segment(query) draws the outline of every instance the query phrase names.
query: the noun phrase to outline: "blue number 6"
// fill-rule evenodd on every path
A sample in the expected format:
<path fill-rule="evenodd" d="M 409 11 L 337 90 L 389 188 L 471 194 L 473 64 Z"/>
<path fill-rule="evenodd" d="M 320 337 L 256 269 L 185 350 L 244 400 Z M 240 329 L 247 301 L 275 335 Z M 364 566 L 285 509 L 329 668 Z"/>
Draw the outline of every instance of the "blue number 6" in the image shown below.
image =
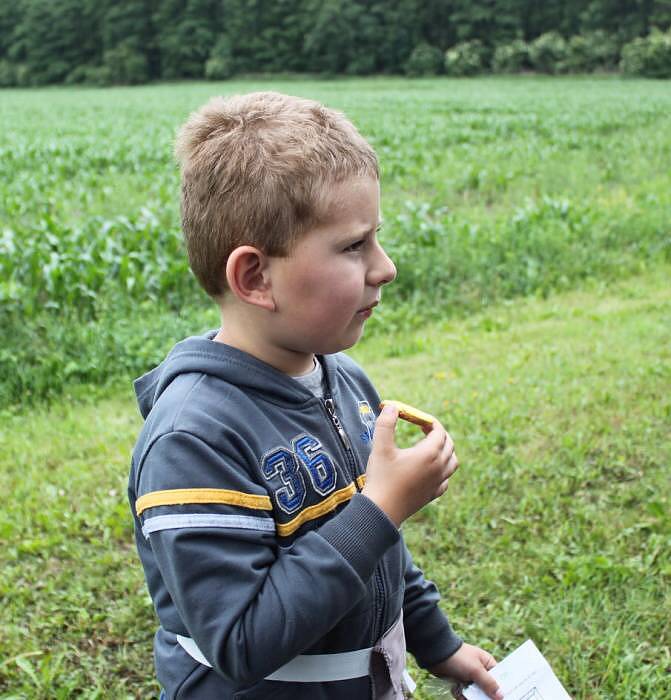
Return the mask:
<path fill-rule="evenodd" d="M 317 439 L 309 435 L 303 435 L 292 440 L 293 449 L 300 460 L 307 470 L 314 489 L 323 497 L 334 489 L 337 477 L 335 468 L 331 459 L 325 452 L 321 451 L 322 445 Z"/>

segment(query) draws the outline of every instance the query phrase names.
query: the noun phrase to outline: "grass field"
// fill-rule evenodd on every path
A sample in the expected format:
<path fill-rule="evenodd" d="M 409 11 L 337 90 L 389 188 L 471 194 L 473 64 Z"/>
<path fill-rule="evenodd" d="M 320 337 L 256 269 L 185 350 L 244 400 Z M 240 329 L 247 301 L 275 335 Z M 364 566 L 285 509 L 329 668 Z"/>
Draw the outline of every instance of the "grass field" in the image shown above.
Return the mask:
<path fill-rule="evenodd" d="M 160 358 L 177 334 L 191 330 L 194 314 L 200 318 L 208 304 L 187 270 L 181 244 L 178 209 L 178 173 L 172 157 L 172 142 L 178 125 L 211 95 L 270 88 L 314 97 L 346 112 L 376 148 L 381 159 L 384 226 L 382 237 L 400 272 L 387 297 L 390 303 L 370 330 L 408 327 L 409 323 L 477 310 L 497 300 L 571 289 L 591 279 L 617 279 L 671 258 L 671 93 L 666 82 L 607 79 L 500 78 L 475 80 L 416 80 L 393 79 L 164 85 L 128 89 L 4 90 L 0 107 L 0 401 L 15 404 L 59 394 L 67 383 L 100 382 L 144 370 Z"/>
<path fill-rule="evenodd" d="M 133 89 L 1 91 L 0 111 L 0 489 L 5 496 L 0 515 L 0 699 L 156 698 L 150 648 L 156 622 L 135 552 L 125 492 L 130 452 L 140 424 L 129 380 L 160 359 L 175 340 L 216 324 L 216 315 L 188 276 L 181 248 L 171 141 L 178 123 L 212 93 L 268 88 L 315 97 L 347 112 L 377 148 L 381 159 L 385 242 L 401 273 L 352 354 L 363 363 L 385 397 L 404 399 L 440 416 L 456 440 L 462 465 L 444 499 L 426 508 L 405 525 L 405 536 L 419 562 L 439 585 L 453 625 L 466 638 L 501 657 L 531 636 L 576 700 L 663 699 L 671 686 L 671 536 L 669 463 L 671 456 L 671 96 L 667 83 L 606 79 L 399 80 L 395 79 L 164 85 Z M 433 697 L 418 670 L 420 700 Z M 404 425 L 399 439 L 412 441 L 413 431 Z"/>
<path fill-rule="evenodd" d="M 669 479 L 671 402 L 671 293 L 668 268 L 606 288 L 499 306 L 462 321 L 431 325 L 411 335 L 371 338 L 355 351 L 386 397 L 401 397 L 434 412 L 448 425 L 458 446 L 462 465 L 444 499 L 424 509 L 404 529 L 412 551 L 444 592 L 444 607 L 460 634 L 500 656 L 532 636 L 575 699 L 664 698 L 671 679 L 671 561 L 671 532 Z M 2 417 L 0 488 L 7 495 L 0 515 L 2 626 L 0 641 L 0 698 L 148 698 L 156 696 L 150 654 L 155 621 L 133 546 L 125 493 L 129 454 L 140 422 L 127 386 L 78 402 L 66 396 L 51 409 Z M 410 429 L 404 429 L 401 440 L 411 439 Z"/>

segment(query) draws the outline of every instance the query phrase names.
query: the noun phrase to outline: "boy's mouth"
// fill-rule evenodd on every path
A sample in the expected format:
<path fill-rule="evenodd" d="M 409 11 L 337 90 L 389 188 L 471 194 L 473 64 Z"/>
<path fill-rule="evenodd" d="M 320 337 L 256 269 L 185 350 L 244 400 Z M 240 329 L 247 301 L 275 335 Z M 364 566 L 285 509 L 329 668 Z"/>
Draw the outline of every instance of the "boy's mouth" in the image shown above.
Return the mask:
<path fill-rule="evenodd" d="M 378 299 L 359 310 L 357 314 L 362 316 L 365 318 L 369 318 L 372 314 L 373 308 L 379 304 L 379 299 Z"/>

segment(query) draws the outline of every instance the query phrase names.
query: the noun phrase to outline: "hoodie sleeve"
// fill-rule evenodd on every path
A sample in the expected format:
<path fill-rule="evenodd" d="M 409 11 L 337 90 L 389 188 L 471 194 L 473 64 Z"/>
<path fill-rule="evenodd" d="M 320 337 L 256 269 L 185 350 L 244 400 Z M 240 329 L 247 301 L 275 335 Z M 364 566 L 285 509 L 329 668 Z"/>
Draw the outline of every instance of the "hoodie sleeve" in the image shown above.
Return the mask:
<path fill-rule="evenodd" d="M 278 547 L 270 500 L 263 487 L 254 481 L 239 456 L 223 454 L 192 433 L 174 431 L 157 439 L 147 452 L 137 478 L 135 508 L 142 534 L 148 540 L 161 578 L 185 628 L 168 631 L 191 636 L 216 671 L 238 685 L 257 682 L 321 639 L 367 592 L 366 583 L 382 555 L 400 538 L 397 530 L 368 499 L 358 494 L 335 516 L 323 526 L 296 539 L 289 547 Z"/>
<path fill-rule="evenodd" d="M 446 659 L 458 650 L 462 644 L 462 640 L 455 634 L 447 618 L 438 606 L 440 596 L 435 584 L 425 579 L 421 570 L 413 563 L 411 555 L 406 547 L 407 564 L 405 574 L 405 592 L 403 608 L 404 614 L 404 627 L 408 649 L 414 656 L 421 667 L 428 668 Z"/>

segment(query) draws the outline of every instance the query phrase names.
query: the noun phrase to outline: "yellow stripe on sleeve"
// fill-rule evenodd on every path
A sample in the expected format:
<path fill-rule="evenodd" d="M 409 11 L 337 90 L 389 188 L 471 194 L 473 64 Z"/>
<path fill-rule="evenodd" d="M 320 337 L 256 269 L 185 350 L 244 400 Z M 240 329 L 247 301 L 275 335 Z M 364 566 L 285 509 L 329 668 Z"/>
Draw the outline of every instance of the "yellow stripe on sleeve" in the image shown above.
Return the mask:
<path fill-rule="evenodd" d="M 199 503 L 232 505 L 261 510 L 272 511 L 272 505 L 269 496 L 255 495 L 226 489 L 204 488 L 195 488 L 191 489 L 175 489 L 155 491 L 144 495 L 136 500 L 136 512 L 138 516 L 146 509 L 158 506 L 193 504 Z"/>
<path fill-rule="evenodd" d="M 333 493 L 327 498 L 319 503 L 304 509 L 295 519 L 283 524 L 276 523 L 277 533 L 281 536 L 287 536 L 293 533 L 304 523 L 317 518 L 333 510 L 340 504 L 351 499 L 356 492 L 356 486 L 352 483 L 347 486 Z"/>
<path fill-rule="evenodd" d="M 356 480 L 357 485 L 360 490 L 364 488 L 366 481 L 366 474 L 361 474 L 363 475 L 358 476 Z"/>

